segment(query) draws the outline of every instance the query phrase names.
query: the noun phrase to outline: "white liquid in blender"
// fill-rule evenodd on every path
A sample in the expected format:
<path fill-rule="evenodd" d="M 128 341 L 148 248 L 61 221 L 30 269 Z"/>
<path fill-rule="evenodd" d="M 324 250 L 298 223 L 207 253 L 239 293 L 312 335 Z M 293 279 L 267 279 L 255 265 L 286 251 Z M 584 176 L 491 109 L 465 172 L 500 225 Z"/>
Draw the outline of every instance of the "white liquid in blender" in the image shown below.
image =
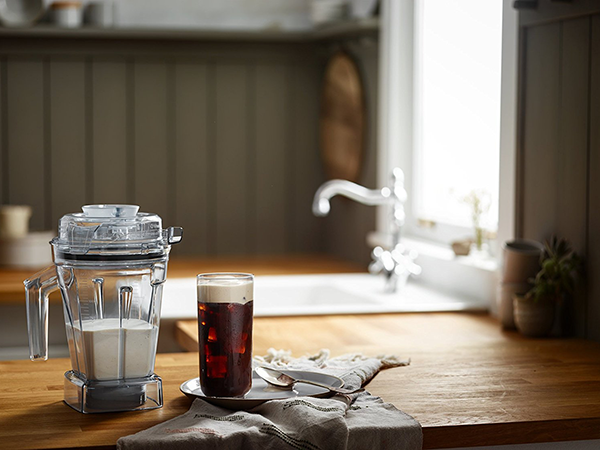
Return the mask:
<path fill-rule="evenodd" d="M 148 376 L 153 372 L 158 328 L 140 319 L 124 319 L 120 328 L 118 318 L 111 318 L 107 319 L 82 320 L 83 333 L 77 322 L 71 330 L 70 324 L 66 326 L 73 369 L 77 370 L 77 362 L 74 357 L 75 347 L 71 341 L 75 339 L 79 356 L 79 363 L 85 366 L 78 369 L 84 373 L 88 379 L 99 380 L 115 380 L 121 378 L 135 378 Z"/>

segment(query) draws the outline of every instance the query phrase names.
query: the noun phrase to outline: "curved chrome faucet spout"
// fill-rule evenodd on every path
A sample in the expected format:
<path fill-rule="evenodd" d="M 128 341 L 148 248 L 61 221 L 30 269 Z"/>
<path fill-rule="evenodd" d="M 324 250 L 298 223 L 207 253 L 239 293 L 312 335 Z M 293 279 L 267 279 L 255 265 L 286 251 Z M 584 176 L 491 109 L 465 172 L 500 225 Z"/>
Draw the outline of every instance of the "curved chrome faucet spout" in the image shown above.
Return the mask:
<path fill-rule="evenodd" d="M 400 242 L 400 236 L 405 218 L 404 203 L 408 197 L 404 185 L 404 174 L 400 168 L 394 168 L 391 177 L 391 187 L 385 187 L 381 189 L 368 189 L 355 183 L 345 180 L 334 180 L 328 181 L 321 185 L 315 194 L 312 208 L 315 215 L 320 217 L 328 215 L 331 207 L 330 200 L 334 195 L 342 195 L 362 204 L 374 206 L 378 205 L 391 204 L 390 219 L 390 232 L 392 239 L 392 247 L 386 250 L 378 246 L 372 252 L 373 260 L 368 270 L 373 273 L 384 273 L 386 280 L 386 292 L 395 292 L 400 281 L 403 285 L 410 275 L 418 275 L 422 269 L 414 262 L 417 253 L 406 250 Z"/>
<path fill-rule="evenodd" d="M 385 204 L 391 201 L 391 190 L 386 187 L 379 189 L 368 189 L 355 183 L 345 180 L 330 180 L 321 185 L 315 194 L 313 205 L 313 213 L 317 216 L 322 217 L 327 215 L 330 211 L 330 199 L 337 195 L 341 195 L 363 204 L 372 206 Z"/>

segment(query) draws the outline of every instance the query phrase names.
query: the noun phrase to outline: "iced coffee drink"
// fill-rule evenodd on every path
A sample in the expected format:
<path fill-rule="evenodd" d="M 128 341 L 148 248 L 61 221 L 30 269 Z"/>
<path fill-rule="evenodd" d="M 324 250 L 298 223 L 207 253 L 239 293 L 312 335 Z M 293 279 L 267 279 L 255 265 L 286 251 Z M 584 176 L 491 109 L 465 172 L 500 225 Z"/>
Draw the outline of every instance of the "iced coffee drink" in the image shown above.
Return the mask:
<path fill-rule="evenodd" d="M 253 312 L 253 274 L 240 274 L 221 273 L 217 274 L 202 274 L 197 276 L 198 302 L 198 316 L 200 371 L 200 382 L 203 393 L 208 396 L 223 397 L 235 397 L 242 396 L 250 390 L 252 382 L 252 334 Z"/>

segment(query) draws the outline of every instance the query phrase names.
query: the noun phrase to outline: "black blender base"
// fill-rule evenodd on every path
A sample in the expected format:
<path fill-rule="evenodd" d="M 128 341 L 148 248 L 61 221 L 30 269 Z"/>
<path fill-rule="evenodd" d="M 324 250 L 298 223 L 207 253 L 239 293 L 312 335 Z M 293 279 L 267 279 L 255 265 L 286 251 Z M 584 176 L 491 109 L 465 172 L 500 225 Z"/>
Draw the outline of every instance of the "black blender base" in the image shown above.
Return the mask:
<path fill-rule="evenodd" d="M 79 377 L 77 373 L 69 370 L 65 373 L 64 390 L 64 402 L 79 412 L 88 413 L 115 412 L 154 409 L 162 407 L 163 403 L 162 388 L 162 379 L 155 374 L 142 378 L 102 381 L 86 380 Z"/>

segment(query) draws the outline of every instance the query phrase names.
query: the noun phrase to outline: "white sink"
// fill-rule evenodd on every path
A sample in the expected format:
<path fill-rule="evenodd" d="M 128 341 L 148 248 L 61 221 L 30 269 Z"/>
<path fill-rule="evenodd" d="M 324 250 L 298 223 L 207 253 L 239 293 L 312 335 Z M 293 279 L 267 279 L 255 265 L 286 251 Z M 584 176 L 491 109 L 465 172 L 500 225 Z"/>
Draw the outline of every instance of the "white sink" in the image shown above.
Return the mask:
<path fill-rule="evenodd" d="M 363 313 L 408 312 L 460 311 L 469 310 L 488 310 L 488 301 L 453 296 L 449 294 L 435 291 L 411 281 L 398 293 L 388 294 L 383 292 L 384 281 L 382 277 L 368 274 L 325 274 L 315 275 L 259 276 L 255 281 L 254 315 L 258 317 L 268 316 L 342 314 Z M 164 288 L 161 318 L 168 319 L 193 318 L 197 317 L 196 288 L 196 278 L 168 279 Z"/>

